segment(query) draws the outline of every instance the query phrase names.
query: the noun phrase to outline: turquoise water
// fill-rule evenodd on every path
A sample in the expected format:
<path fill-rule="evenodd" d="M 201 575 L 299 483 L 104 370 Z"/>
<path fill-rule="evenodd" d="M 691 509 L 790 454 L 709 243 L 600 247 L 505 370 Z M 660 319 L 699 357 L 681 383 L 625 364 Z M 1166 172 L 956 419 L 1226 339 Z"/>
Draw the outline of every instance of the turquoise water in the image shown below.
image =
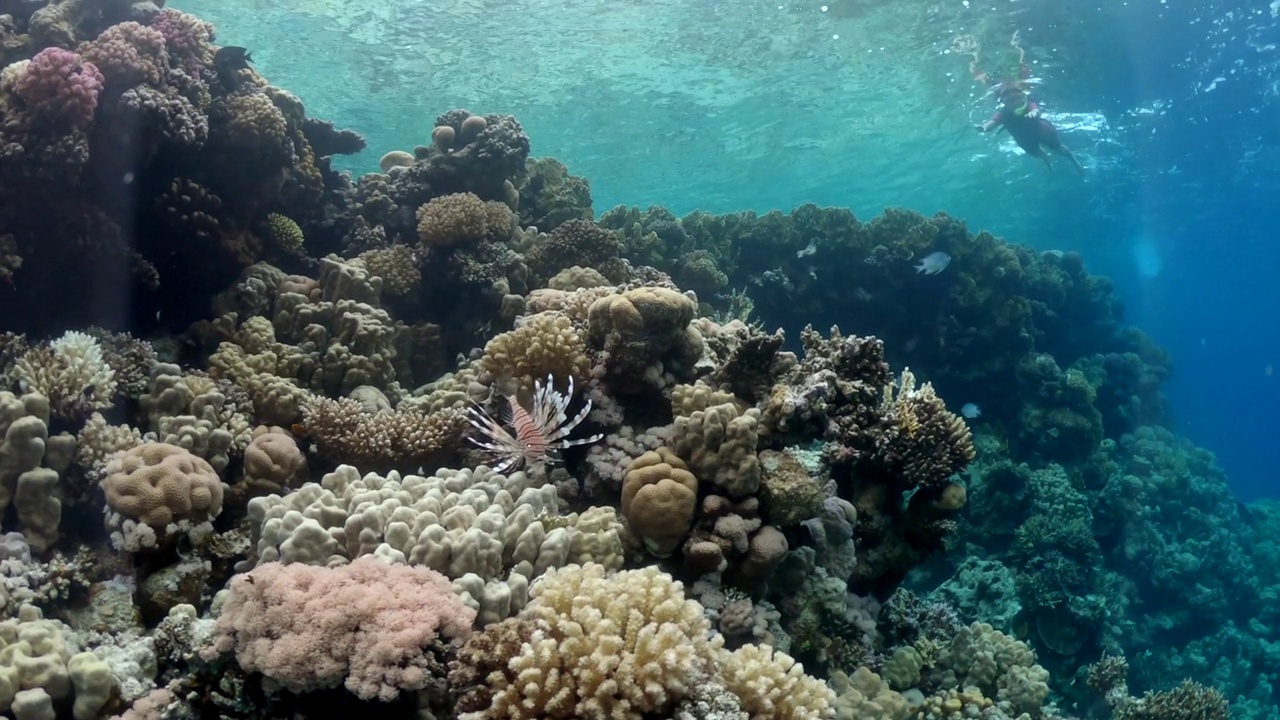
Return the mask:
<path fill-rule="evenodd" d="M 447 107 L 517 114 L 532 138 L 534 155 L 553 155 L 590 181 L 597 213 L 618 204 L 666 206 L 676 213 L 788 210 L 806 202 L 848 208 L 865 219 L 891 206 L 948 214 L 1033 248 L 1082 252 L 1091 270 L 1114 279 L 1132 318 L 1173 351 L 1179 368 L 1169 384 L 1177 427 L 1216 451 L 1243 497 L 1275 497 L 1280 461 L 1259 449 L 1280 440 L 1280 388 L 1264 370 L 1280 361 L 1280 340 L 1268 324 L 1251 321 L 1280 313 L 1272 270 L 1280 258 L 1263 217 L 1273 194 L 1274 122 L 1254 120 L 1274 111 L 1275 22 L 1266 8 L 1143 1 L 1089 8 L 1026 1 L 986 3 L 750 2 L 290 3 L 178 2 L 216 21 L 222 41 L 253 47 L 265 73 L 300 94 L 315 113 L 356 129 L 370 140 L 365 154 L 336 160 L 336 167 L 368 172 L 383 152 L 424 144 L 433 117 Z M 995 109 L 970 74 L 968 49 L 979 48 L 979 69 L 997 74 L 1016 66 L 1015 30 L 1047 114 L 1089 168 L 1083 179 L 1070 172 L 1046 173 L 1007 137 L 980 136 L 969 128 Z"/>
<path fill-rule="evenodd" d="M 1280 5 L 1134 0 L 1097 7 L 1039 0 L 724 2 L 697 0 L 184 0 L 156 5 L 108 0 L 0 1 L 0 718 L 343 717 L 600 720 L 984 717 L 988 720 L 1275 720 L 1280 702 L 1280 397 L 1276 230 Z M 1018 77 L 1083 167 L 1028 157 L 1007 133 L 977 132 L 1000 106 L 987 87 L 1008 73 Z M 364 149 L 344 155 L 323 122 L 361 134 Z"/>

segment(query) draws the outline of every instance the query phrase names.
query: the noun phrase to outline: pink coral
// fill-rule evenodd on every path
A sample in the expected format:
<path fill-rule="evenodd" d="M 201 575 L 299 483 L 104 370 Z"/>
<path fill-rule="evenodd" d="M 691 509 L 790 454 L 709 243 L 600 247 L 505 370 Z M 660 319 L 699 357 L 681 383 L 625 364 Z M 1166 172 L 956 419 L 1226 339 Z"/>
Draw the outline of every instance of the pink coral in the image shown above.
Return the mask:
<path fill-rule="evenodd" d="M 121 90 L 143 84 L 160 87 L 169 71 L 169 58 L 167 53 L 165 36 L 158 30 L 130 21 L 112 26 L 103 31 L 96 39 L 81 46 L 80 50 L 85 59 L 95 64 L 103 73 L 110 88 Z"/>
<path fill-rule="evenodd" d="M 75 129 L 84 130 L 92 124 L 104 80 L 103 75 L 93 63 L 84 61 L 76 53 L 59 48 L 47 48 L 36 54 L 27 65 L 15 84 L 15 92 L 26 103 L 32 119 L 52 124 L 65 123 Z"/>
<path fill-rule="evenodd" d="M 345 687 L 362 699 L 392 700 L 403 690 L 420 690 L 430 682 L 433 669 L 444 670 L 429 652 L 439 637 L 457 642 L 468 636 L 477 613 L 458 600 L 445 576 L 427 568 L 388 564 L 366 555 L 345 566 L 331 568 L 294 564 L 266 563 L 248 574 L 235 576 L 215 628 L 213 646 L 205 651 L 206 659 L 234 650 L 243 670 L 260 673 L 294 693 L 334 687 L 345 681 Z"/>
<path fill-rule="evenodd" d="M 213 26 L 193 15 L 170 8 L 163 8 L 149 24 L 163 36 L 171 59 L 180 67 L 192 75 L 198 75 L 202 66 L 210 62 L 213 56 L 212 40 L 213 36 Z"/>

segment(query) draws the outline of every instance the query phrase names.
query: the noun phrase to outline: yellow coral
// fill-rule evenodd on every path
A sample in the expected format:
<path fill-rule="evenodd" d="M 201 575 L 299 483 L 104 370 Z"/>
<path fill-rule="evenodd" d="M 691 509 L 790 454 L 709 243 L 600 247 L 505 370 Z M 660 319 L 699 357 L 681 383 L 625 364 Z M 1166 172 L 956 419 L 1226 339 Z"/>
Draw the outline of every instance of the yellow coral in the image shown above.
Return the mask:
<path fill-rule="evenodd" d="M 304 241 L 304 235 L 298 224 L 289 217 L 276 213 L 270 213 L 267 217 L 267 226 L 269 239 L 277 247 L 291 251 L 296 251 L 302 248 Z"/>
<path fill-rule="evenodd" d="M 558 312 L 543 312 L 526 318 L 520 326 L 509 332 L 500 334 L 487 343 L 481 363 L 481 368 L 496 378 L 514 378 L 522 390 L 530 390 L 535 380 L 541 380 L 549 375 L 558 379 L 586 377 L 590 367 L 586 344 L 568 317 Z"/>
<path fill-rule="evenodd" d="M 615 720 L 639 720 L 649 713 L 667 713 L 712 671 L 723 641 L 719 635 L 711 637 L 709 624 L 697 602 L 684 598 L 682 584 L 653 567 L 608 575 L 602 565 L 590 564 L 550 570 L 531 590 L 534 598 L 520 616 L 536 623 L 536 629 L 503 671 L 490 674 L 491 700 L 486 708 L 460 715 L 465 720 L 531 720 L 535 718 L 611 718 Z"/>
<path fill-rule="evenodd" d="M 370 274 L 383 279 L 383 288 L 393 296 L 406 296 L 416 291 L 422 278 L 418 265 L 418 258 L 413 249 L 406 245 L 396 244 L 386 247 L 369 250 L 360 254 L 359 259 L 363 261 Z"/>
<path fill-rule="evenodd" d="M 748 644 L 731 653 L 723 650 L 721 662 L 721 677 L 726 688 L 740 698 L 743 710 L 749 713 L 752 720 L 822 720 L 835 717 L 834 692 L 820 680 L 805 674 L 803 666 L 788 655 L 767 645 Z"/>
<path fill-rule="evenodd" d="M 472 242 L 482 240 L 491 234 L 500 238 L 504 229 L 510 235 L 511 225 L 509 210 L 502 206 L 503 213 L 499 213 L 491 205 L 502 203 L 487 203 L 473 193 L 457 193 L 433 198 L 418 209 L 417 213 L 419 237 L 424 247 L 447 247 L 462 242 Z"/>

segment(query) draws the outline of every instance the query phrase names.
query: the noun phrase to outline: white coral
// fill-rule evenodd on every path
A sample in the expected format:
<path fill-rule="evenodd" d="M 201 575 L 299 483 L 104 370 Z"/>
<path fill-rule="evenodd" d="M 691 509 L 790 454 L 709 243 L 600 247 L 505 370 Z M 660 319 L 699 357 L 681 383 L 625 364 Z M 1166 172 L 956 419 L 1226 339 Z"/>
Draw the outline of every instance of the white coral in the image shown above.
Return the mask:
<path fill-rule="evenodd" d="M 116 392 L 115 372 L 104 359 L 101 346 L 95 337 L 76 331 L 69 331 L 62 336 L 48 343 L 47 347 L 36 347 L 24 354 L 13 367 L 13 376 L 27 391 L 36 392 L 48 398 L 55 414 L 64 417 L 74 416 L 82 410 L 108 409 Z"/>

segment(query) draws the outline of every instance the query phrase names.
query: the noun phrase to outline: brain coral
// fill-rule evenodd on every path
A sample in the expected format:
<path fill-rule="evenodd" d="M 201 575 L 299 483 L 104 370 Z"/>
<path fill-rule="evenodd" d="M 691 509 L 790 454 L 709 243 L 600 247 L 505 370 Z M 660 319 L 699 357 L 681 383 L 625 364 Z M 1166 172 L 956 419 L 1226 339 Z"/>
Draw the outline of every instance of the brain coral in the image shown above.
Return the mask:
<path fill-rule="evenodd" d="M 683 461 L 667 448 L 663 447 L 655 451 L 646 452 L 628 465 L 624 473 L 621 507 L 631 532 L 643 541 L 649 551 L 660 557 L 670 555 L 680 544 L 689 530 L 696 510 L 698 483 Z"/>
<path fill-rule="evenodd" d="M 109 507 L 126 517 L 158 529 L 183 518 L 201 521 L 216 517 L 222 510 L 223 485 L 209 463 L 178 446 L 152 442 L 135 447 L 109 463 L 102 485 Z"/>

